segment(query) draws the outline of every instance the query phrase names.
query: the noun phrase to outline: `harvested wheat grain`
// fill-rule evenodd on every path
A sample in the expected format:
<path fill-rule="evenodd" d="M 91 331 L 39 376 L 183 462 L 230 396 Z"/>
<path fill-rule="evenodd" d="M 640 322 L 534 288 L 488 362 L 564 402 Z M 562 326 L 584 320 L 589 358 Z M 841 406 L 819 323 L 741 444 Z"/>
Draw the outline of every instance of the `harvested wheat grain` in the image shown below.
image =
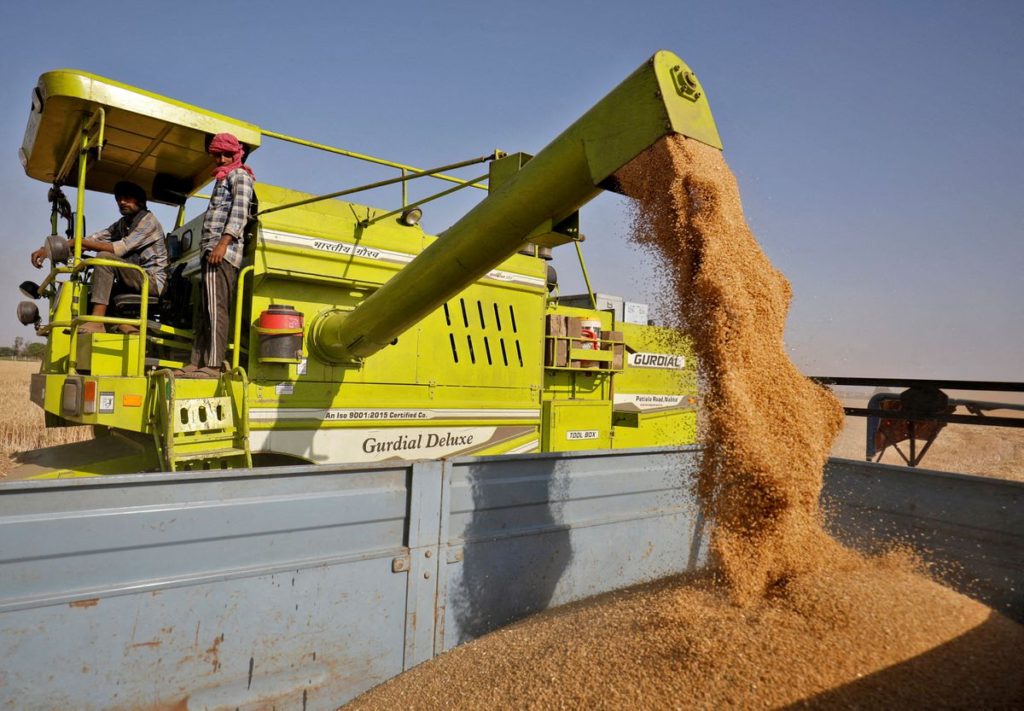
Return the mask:
<path fill-rule="evenodd" d="M 785 594 L 754 605 L 736 606 L 713 581 L 682 577 L 605 595 L 546 612 L 458 648 L 372 690 L 346 709 L 474 709 L 519 708 L 539 709 L 732 708 L 778 707 L 790 704 L 832 708 L 937 707 L 1008 708 L 1021 699 L 1022 672 L 1015 653 L 1024 643 L 1024 630 L 1015 623 L 906 569 L 905 562 L 883 559 L 850 570 L 801 576 Z"/>

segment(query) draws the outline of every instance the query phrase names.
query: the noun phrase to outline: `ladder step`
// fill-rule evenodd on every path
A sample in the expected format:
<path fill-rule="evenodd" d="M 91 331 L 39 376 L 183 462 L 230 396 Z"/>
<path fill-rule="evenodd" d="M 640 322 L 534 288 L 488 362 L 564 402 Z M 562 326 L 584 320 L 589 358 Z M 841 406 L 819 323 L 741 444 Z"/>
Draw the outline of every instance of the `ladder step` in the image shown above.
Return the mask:
<path fill-rule="evenodd" d="M 234 422 L 230 397 L 222 396 L 220 397 L 196 398 L 179 399 L 174 402 L 171 415 L 175 434 L 187 432 L 199 432 L 233 427 Z"/>
<path fill-rule="evenodd" d="M 216 459 L 246 456 L 246 450 L 241 448 L 232 448 L 209 450 L 187 454 L 175 454 L 173 458 L 175 462 L 203 460 L 210 459 Z"/>
<path fill-rule="evenodd" d="M 222 430 L 192 433 L 187 435 L 175 434 L 173 441 L 175 446 L 187 446 L 193 444 L 199 444 L 225 441 L 226 442 L 233 442 L 238 436 L 236 430 Z"/>
<path fill-rule="evenodd" d="M 248 437 L 241 433 L 248 413 L 247 392 L 247 380 L 243 371 L 239 377 L 234 373 L 222 376 L 216 380 L 186 379 L 177 384 L 177 394 L 189 396 L 169 399 L 170 388 L 157 390 L 158 396 L 163 396 L 158 412 L 157 446 L 161 450 L 161 460 L 173 471 L 209 467 L 243 467 L 252 465 Z M 162 442 L 159 435 L 162 430 Z"/>

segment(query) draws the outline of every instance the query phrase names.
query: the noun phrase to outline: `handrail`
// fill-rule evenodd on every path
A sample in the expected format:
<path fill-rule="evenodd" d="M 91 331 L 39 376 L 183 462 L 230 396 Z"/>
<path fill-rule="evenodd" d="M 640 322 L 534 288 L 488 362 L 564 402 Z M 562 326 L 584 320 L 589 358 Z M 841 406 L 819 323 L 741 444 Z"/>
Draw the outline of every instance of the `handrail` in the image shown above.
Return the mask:
<path fill-rule="evenodd" d="M 850 377 L 825 376 L 806 376 L 810 379 L 824 385 L 867 386 L 896 387 L 912 387 L 916 386 L 933 387 L 943 389 L 1003 392 L 1024 392 L 1024 382 L 990 381 L 947 380 L 935 379 Z"/>
<path fill-rule="evenodd" d="M 415 167 L 327 145 L 314 142 L 261 128 L 262 135 L 284 141 L 372 163 L 414 173 L 419 173 L 424 171 Z M 488 189 L 486 185 L 479 183 L 479 179 L 468 181 L 452 176 L 436 173 L 433 177 L 450 182 L 465 184 L 469 184 L 473 187 L 484 190 Z M 502 152 L 496 149 L 496 155 Z"/>
<path fill-rule="evenodd" d="M 587 290 L 593 309 L 597 310 L 596 296 L 592 288 L 579 241 L 575 241 L 575 245 L 580 266 Z"/>
<path fill-rule="evenodd" d="M 246 467 L 252 468 L 252 459 L 249 441 L 250 429 L 248 411 L 248 380 L 246 370 L 237 366 L 233 366 L 230 372 L 221 375 L 221 381 L 226 387 L 232 397 L 232 402 L 234 403 L 234 393 L 231 389 L 231 380 L 239 380 L 240 401 L 236 403 L 239 410 L 235 425 L 238 429 L 235 439 L 241 439 L 244 443 Z"/>
<path fill-rule="evenodd" d="M 51 261 L 51 271 L 42 281 L 39 286 L 40 294 L 50 283 L 50 282 L 55 280 L 57 275 L 64 273 L 69 274 L 73 271 L 73 267 L 59 267 L 53 266 Z"/>
<path fill-rule="evenodd" d="M 261 134 L 268 137 L 376 164 L 398 169 L 401 174 L 397 177 L 286 204 L 260 211 L 259 215 L 330 199 L 400 183 L 402 191 L 400 209 L 390 212 L 388 216 L 399 213 L 405 209 L 417 206 L 448 195 L 465 186 L 489 191 L 489 186 L 482 181 L 487 178 L 487 174 L 468 180 L 448 175 L 442 172 L 504 157 L 505 153 L 498 149 L 488 155 L 427 170 L 311 141 L 268 130 L 261 130 Z M 431 177 L 458 184 L 458 188 L 445 191 L 410 204 L 408 200 L 407 186 L 409 181 L 421 177 Z M 176 229 L 184 225 L 184 203 L 179 208 L 176 221 Z M 191 199 L 209 198 L 208 194 L 195 193 L 187 196 Z"/>
<path fill-rule="evenodd" d="M 348 195 L 401 182 L 405 182 L 422 177 L 429 177 L 438 175 L 442 171 L 482 163 L 501 157 L 500 151 L 496 153 L 417 172 L 407 175 L 403 172 L 401 176 L 347 189 L 279 205 L 259 211 L 258 215 L 261 216 L 278 211 Z M 467 183 L 459 186 L 464 187 Z"/>
<path fill-rule="evenodd" d="M 241 270 L 238 276 L 235 303 L 234 326 L 232 348 L 232 369 L 238 369 L 239 365 L 241 345 L 240 341 L 241 337 L 241 325 L 244 296 L 244 285 L 246 276 L 254 271 L 254 265 L 248 265 Z"/>
<path fill-rule="evenodd" d="M 86 178 L 88 166 L 87 152 L 94 145 L 89 133 L 95 123 L 99 120 L 99 125 L 96 138 L 98 152 L 102 150 L 105 133 L 105 110 L 99 106 L 91 115 L 83 119 L 78 142 L 78 176 L 76 188 L 76 208 L 74 224 L 74 240 L 71 275 L 77 273 L 81 261 L 85 224 L 84 219 L 86 184 Z M 77 353 L 78 317 L 74 317 L 72 321 L 68 358 L 69 372 L 75 372 L 77 364 L 75 359 Z M 75 154 L 73 146 L 68 152 L 55 181 L 57 183 L 63 182 L 72 164 L 72 158 Z M 76 304 L 80 298 L 82 287 L 81 283 L 72 283 L 72 303 Z M 144 332 L 140 330 L 140 357 L 138 367 L 142 368 L 144 364 Z M 143 293 L 148 293 L 148 275 L 144 273 Z M 142 314 L 145 318 L 146 301 L 144 298 Z M 51 277 L 61 271 L 51 269 Z M 73 317 L 77 307 L 73 305 Z"/>
<path fill-rule="evenodd" d="M 403 197 L 403 207 L 369 219 L 363 220 L 361 224 L 365 227 L 369 226 L 375 223 L 398 214 L 406 210 L 423 205 L 446 196 L 470 186 L 467 184 L 458 185 L 428 197 L 415 201 L 409 205 Z M 484 174 L 479 179 L 487 178 L 487 174 Z"/>
<path fill-rule="evenodd" d="M 106 316 L 82 315 L 75 316 L 71 322 L 71 341 L 69 351 L 69 371 L 76 371 L 77 342 L 78 326 L 82 323 L 92 322 L 115 325 L 124 324 L 136 326 L 139 330 L 138 359 L 136 375 L 143 375 L 145 366 L 145 349 L 148 312 L 149 276 L 145 269 L 138 265 L 128 262 L 118 261 L 101 257 L 95 257 L 82 260 L 75 265 L 71 271 L 73 276 L 89 267 L 106 266 L 117 269 L 131 269 L 141 272 L 143 281 L 140 293 L 140 315 L 138 319 L 123 318 Z"/>
<path fill-rule="evenodd" d="M 174 441 L 173 436 L 174 430 L 171 420 L 170 403 L 175 401 L 175 376 L 171 369 L 164 368 L 153 372 L 150 384 L 154 394 L 154 401 L 151 413 L 151 426 L 158 457 L 162 471 L 174 471 L 173 460 Z"/>

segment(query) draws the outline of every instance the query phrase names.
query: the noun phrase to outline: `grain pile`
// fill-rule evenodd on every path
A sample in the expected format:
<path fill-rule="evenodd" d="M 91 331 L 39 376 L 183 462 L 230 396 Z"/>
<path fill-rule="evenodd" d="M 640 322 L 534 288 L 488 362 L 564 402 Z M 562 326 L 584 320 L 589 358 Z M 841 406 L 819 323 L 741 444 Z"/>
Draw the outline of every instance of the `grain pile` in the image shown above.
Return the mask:
<path fill-rule="evenodd" d="M 719 151 L 676 135 L 656 144 L 616 175 L 625 192 L 638 200 L 634 239 L 658 253 L 668 266 L 679 326 L 691 335 L 704 378 L 704 461 L 697 487 L 703 505 L 716 522 L 712 535 L 713 568 L 700 576 L 667 580 L 556 609 L 472 642 L 379 687 L 353 702 L 353 708 L 595 708 L 774 707 L 791 704 L 825 707 L 1024 707 L 1024 627 L 926 578 L 905 554 L 868 559 L 839 545 L 823 531 L 818 503 L 823 466 L 842 421 L 841 407 L 829 392 L 801 377 L 783 349 L 783 328 L 790 297 L 788 282 L 765 258 L 744 220 L 737 186 Z"/>

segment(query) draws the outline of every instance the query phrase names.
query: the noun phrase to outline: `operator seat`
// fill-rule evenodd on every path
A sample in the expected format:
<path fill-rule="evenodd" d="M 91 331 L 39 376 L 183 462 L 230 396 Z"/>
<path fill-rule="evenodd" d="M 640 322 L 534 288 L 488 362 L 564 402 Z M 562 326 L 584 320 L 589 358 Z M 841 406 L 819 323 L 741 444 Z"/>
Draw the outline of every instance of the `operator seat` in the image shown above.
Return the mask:
<path fill-rule="evenodd" d="M 191 286 L 188 280 L 182 276 L 186 264 L 182 262 L 172 267 L 162 296 L 149 295 L 148 300 L 147 316 L 149 321 L 175 326 L 189 326 L 191 318 L 189 303 Z M 133 293 L 120 293 L 111 298 L 111 315 L 126 318 L 138 318 L 140 314 L 142 298 L 141 294 Z M 172 264 L 180 258 L 181 247 L 177 236 L 169 233 L 164 237 L 170 260 Z"/>
<path fill-rule="evenodd" d="M 168 278 L 162 297 L 150 296 L 148 300 L 147 318 L 151 321 L 177 327 L 191 328 L 191 316 L 190 299 L 192 286 L 189 280 L 182 275 L 187 263 L 181 262 L 174 266 Z M 111 315 L 126 318 L 139 318 L 142 299 L 141 294 L 131 293 L 123 293 L 113 297 L 111 301 Z"/>
<path fill-rule="evenodd" d="M 112 315 L 125 318 L 139 317 L 142 299 L 141 294 L 131 293 L 124 293 L 112 297 L 111 304 Z M 159 297 L 155 296 L 149 296 L 147 314 L 150 320 L 159 320 L 159 316 L 161 301 Z"/>

